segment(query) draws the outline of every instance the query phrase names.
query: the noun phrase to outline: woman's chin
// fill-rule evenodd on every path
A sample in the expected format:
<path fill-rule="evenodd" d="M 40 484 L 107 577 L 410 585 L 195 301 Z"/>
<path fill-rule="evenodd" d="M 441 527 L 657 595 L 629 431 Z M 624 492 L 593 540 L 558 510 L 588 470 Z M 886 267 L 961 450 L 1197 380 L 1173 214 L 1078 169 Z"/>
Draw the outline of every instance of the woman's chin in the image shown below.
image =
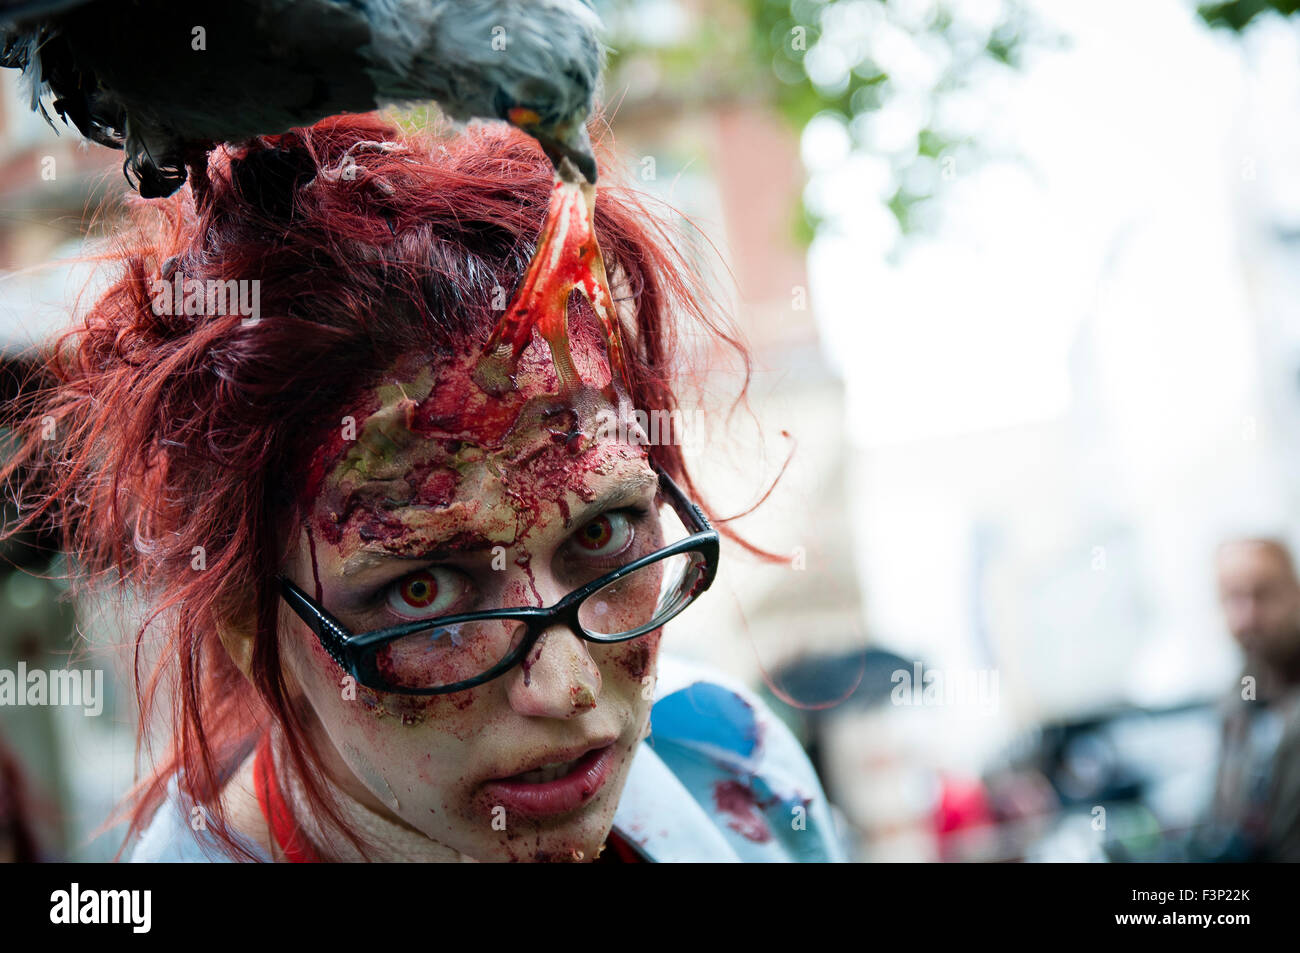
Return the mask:
<path fill-rule="evenodd" d="M 531 862 L 536 863 L 559 862 L 588 862 L 597 857 L 612 828 L 613 812 L 600 804 L 594 804 L 563 817 L 542 820 L 530 819 L 516 822 L 507 831 L 495 832 L 491 839 L 485 838 L 466 853 L 483 862 Z"/>

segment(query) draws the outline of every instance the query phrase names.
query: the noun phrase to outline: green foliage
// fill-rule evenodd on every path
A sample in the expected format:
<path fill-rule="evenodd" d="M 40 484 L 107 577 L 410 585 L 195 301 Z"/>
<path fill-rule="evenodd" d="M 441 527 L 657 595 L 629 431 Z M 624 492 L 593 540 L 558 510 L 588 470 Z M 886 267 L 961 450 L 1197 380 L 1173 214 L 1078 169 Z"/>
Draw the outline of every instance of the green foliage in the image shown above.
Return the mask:
<path fill-rule="evenodd" d="M 650 42 L 638 34 L 636 17 L 654 13 L 657 6 L 644 0 L 604 0 L 597 5 L 614 32 L 607 90 L 615 103 L 624 90 L 636 97 L 647 76 L 653 76 L 655 98 L 672 106 L 735 100 L 767 102 L 800 133 L 814 116 L 830 114 L 846 126 L 854 148 L 888 157 L 898 188 L 888 205 L 904 234 L 922 225 L 913 210 L 932 199 L 942 186 L 936 176 L 910 174 L 917 162 L 929 167 L 960 150 L 962 169 L 970 169 L 974 143 L 936 119 L 942 99 L 966 88 L 978 70 L 1018 68 L 1030 23 L 1018 0 L 1003 0 L 1001 16 L 992 24 L 967 21 L 960 0 L 940 0 L 927 14 L 886 0 L 724 0 L 681 8 L 699 13 L 672 43 Z M 925 118 L 913 138 L 882 153 L 868 135 L 868 117 L 899 102 L 918 103 Z M 933 73 L 920 89 L 915 76 L 893 76 L 869 55 L 878 31 L 885 30 L 895 45 L 911 46 L 902 52 L 933 66 Z M 793 216 L 798 237 L 809 241 L 820 224 L 812 209 Z"/>
<path fill-rule="evenodd" d="M 929 88 L 923 90 L 930 118 L 919 130 L 911 143 L 887 154 L 898 186 L 887 204 L 904 235 L 924 227 L 915 211 L 934 197 L 942 185 L 926 186 L 927 177 L 909 174 L 917 162 L 934 162 L 959 150 L 969 154 L 974 143 L 933 119 L 942 98 L 964 88 L 977 70 L 992 66 L 1018 68 L 1028 26 L 1028 19 L 1014 0 L 1007 3 L 1002 18 L 983 33 L 960 19 L 961 6 L 941 2 L 928 17 L 918 20 L 885 0 L 744 0 L 752 17 L 751 54 L 757 67 L 766 67 L 774 78 L 774 102 L 781 113 L 800 131 L 815 115 L 836 114 L 852 135 L 854 148 L 875 151 L 875 145 L 864 136 L 860 119 L 889 106 L 898 97 L 918 95 L 915 87 L 908 89 L 868 54 L 871 30 L 884 28 L 911 39 L 919 49 L 945 62 Z M 808 59 L 820 42 L 830 44 L 843 67 L 838 83 L 815 82 L 808 68 Z"/>
<path fill-rule="evenodd" d="M 1272 11 L 1288 17 L 1300 10 L 1300 0 L 1229 0 L 1229 2 L 1206 4 L 1199 6 L 1198 11 L 1202 18 L 1212 26 L 1223 27 L 1240 32 L 1258 15 L 1267 11 Z"/>

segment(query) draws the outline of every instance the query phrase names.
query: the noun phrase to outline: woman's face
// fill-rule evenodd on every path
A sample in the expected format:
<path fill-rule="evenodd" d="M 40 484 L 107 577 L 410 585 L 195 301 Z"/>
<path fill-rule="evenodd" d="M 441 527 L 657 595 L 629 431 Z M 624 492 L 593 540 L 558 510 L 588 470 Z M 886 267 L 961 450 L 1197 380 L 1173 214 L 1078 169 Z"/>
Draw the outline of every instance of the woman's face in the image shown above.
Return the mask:
<path fill-rule="evenodd" d="M 521 362 L 515 391 L 489 398 L 472 381 L 474 356 L 403 360 L 384 377 L 385 382 L 339 423 L 338 435 L 318 455 L 308 490 L 308 518 L 289 560 L 289 575 L 355 633 L 382 628 L 418 618 L 497 607 L 551 605 L 580 585 L 664 544 L 655 506 L 657 483 L 643 447 L 613 439 L 597 414 L 617 412 L 598 390 L 585 387 L 567 401 L 555 396 L 556 381 L 547 352 L 534 344 Z M 283 611 L 281 652 L 327 770 L 352 796 L 453 850 L 479 860 L 591 860 L 608 833 L 634 752 L 647 730 L 660 632 L 611 646 L 586 643 L 565 626 L 548 629 L 522 665 L 479 687 L 441 696 L 411 696 L 354 686 L 297 616 Z M 473 639 L 428 662 L 417 644 L 379 660 L 394 676 L 442 677 L 486 663 L 502 643 L 481 650 Z M 609 378 L 599 340 L 574 336 L 574 361 L 586 380 Z M 505 644 L 517 629 L 499 622 Z"/>

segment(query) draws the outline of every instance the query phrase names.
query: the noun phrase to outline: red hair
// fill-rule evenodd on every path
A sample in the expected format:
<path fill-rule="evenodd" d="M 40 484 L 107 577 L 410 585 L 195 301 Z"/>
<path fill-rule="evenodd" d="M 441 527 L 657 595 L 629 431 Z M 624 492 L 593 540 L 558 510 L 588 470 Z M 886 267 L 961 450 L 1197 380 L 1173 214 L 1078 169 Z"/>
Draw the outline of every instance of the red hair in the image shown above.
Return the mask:
<path fill-rule="evenodd" d="M 185 794 L 207 809 L 209 828 L 232 857 L 244 855 L 219 808 L 225 778 L 271 721 L 283 724 L 292 760 L 320 814 L 340 823 L 317 781 L 302 725 L 288 701 L 276 640 L 279 599 L 274 578 L 302 513 L 305 469 L 331 410 L 343 410 L 407 349 L 443 352 L 486 340 L 497 317 L 493 292 L 513 287 L 529 261 L 549 200 L 553 170 L 533 140 L 502 125 L 480 126 L 450 139 L 402 135 L 379 116 L 345 116 L 213 154 L 187 189 L 167 200 L 133 204 L 134 227 L 118 239 L 116 280 L 74 328 L 59 338 L 42 371 L 54 382 L 20 404 L 14 425 L 22 444 L 1 474 L 7 482 L 39 463 L 42 478 L 25 486 L 23 525 L 56 526 L 88 576 L 113 575 L 150 599 L 150 610 L 136 635 L 134 668 L 142 743 L 158 716 L 171 732 L 167 747 L 127 799 L 128 838 L 142 830 L 178 774 Z M 671 229 L 628 188 L 609 185 L 604 172 L 595 214 L 598 238 L 611 274 L 621 267 L 635 297 L 635 315 L 623 328 L 632 405 L 645 411 L 674 410 L 676 321 L 685 316 L 744 352 L 675 246 Z M 180 270 L 187 280 L 259 280 L 261 321 L 246 325 L 239 315 L 157 314 L 151 304 L 151 284 Z M 255 632 L 250 690 L 217 635 L 234 624 Z M 667 440 L 649 448 L 653 460 L 694 493 L 679 447 Z M 161 655 L 144 674 L 145 634 L 158 625 Z M 200 546 L 207 570 L 191 568 Z M 570 308 L 590 307 L 576 295 Z"/>

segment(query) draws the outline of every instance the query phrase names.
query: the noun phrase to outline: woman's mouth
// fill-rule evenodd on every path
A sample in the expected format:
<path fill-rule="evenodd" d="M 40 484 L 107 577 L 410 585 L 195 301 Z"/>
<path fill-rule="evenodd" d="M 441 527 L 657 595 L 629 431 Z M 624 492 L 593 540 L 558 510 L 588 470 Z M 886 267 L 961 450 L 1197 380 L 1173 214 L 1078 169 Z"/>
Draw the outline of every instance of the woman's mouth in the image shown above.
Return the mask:
<path fill-rule="evenodd" d="M 616 755 L 614 743 L 610 743 L 571 759 L 547 763 L 512 776 L 488 781 L 485 787 L 494 806 L 501 805 L 510 811 L 533 816 L 547 816 L 567 813 L 591 801 L 612 774 Z"/>

